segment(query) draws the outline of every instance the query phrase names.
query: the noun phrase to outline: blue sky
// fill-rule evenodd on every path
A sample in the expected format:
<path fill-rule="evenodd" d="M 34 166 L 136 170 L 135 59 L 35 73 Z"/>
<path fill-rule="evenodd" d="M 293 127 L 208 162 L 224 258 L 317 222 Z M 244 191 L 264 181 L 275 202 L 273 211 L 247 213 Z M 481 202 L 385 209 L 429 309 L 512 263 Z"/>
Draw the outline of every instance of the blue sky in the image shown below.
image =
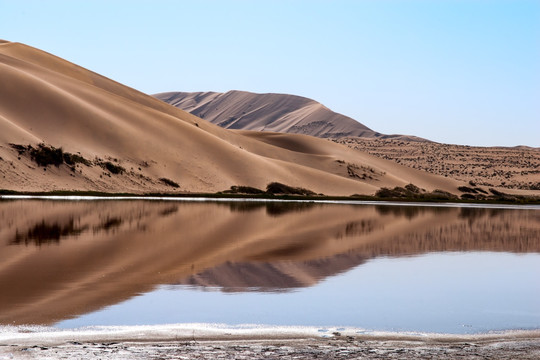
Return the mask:
<path fill-rule="evenodd" d="M 383 133 L 411 134 L 442 142 L 475 145 L 526 145 L 540 147 L 540 1 L 421 0 L 325 1 L 274 0 L 262 1 L 32 1 L 0 0 L 0 38 L 37 47 L 147 93 L 170 91 L 217 91 L 238 90 L 287 93 L 310 97 Z"/>

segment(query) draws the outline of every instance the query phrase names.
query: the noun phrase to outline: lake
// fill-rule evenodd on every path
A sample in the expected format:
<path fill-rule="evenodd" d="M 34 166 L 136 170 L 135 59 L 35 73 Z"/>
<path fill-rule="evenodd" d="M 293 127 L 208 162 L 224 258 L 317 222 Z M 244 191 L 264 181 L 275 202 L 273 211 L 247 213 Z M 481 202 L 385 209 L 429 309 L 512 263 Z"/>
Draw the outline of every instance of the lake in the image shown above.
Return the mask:
<path fill-rule="evenodd" d="M 0 205 L 0 325 L 42 324 L 64 329 L 98 325 L 149 325 L 182 323 L 292 325 L 318 327 L 322 333 L 341 327 L 356 328 L 358 332 L 374 330 L 463 334 L 515 329 L 540 329 L 540 207 L 482 206 L 343 203 L 232 201 L 121 200 L 82 200 L 2 199 Z"/>

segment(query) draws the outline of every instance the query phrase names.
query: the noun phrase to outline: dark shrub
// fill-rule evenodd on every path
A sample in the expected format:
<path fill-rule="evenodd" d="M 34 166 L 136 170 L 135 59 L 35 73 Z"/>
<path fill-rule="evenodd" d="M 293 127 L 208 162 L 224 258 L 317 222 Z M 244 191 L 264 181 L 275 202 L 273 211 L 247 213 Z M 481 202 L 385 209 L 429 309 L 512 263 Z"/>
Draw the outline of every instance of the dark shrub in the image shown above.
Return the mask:
<path fill-rule="evenodd" d="M 37 149 L 32 148 L 30 152 L 31 158 L 40 166 L 44 166 L 53 165 L 57 167 L 64 162 L 63 156 L 63 152 L 61 148 L 55 148 L 51 146 L 50 147 L 43 144 L 39 144 Z"/>
<path fill-rule="evenodd" d="M 63 155 L 63 159 L 66 164 L 70 165 L 74 165 L 78 163 L 81 163 L 87 166 L 91 166 L 91 162 L 80 155 L 64 152 Z"/>
<path fill-rule="evenodd" d="M 28 150 L 32 148 L 31 147 L 30 145 L 26 146 L 17 144 L 10 143 L 9 145 L 14 149 L 17 150 L 18 154 L 20 155 L 24 153 Z"/>
<path fill-rule="evenodd" d="M 458 190 L 465 193 L 477 193 L 477 190 L 469 187 L 464 186 L 460 186 L 459 188 L 458 186 Z"/>
<path fill-rule="evenodd" d="M 457 196 L 443 190 L 437 189 L 432 192 L 426 195 L 428 199 L 437 200 L 452 200 L 457 199 Z"/>
<path fill-rule="evenodd" d="M 276 194 L 297 195 L 316 195 L 313 191 L 306 189 L 298 187 L 292 187 L 281 183 L 275 182 L 273 182 L 267 185 L 267 187 L 266 192 L 272 194 Z"/>
<path fill-rule="evenodd" d="M 420 193 L 420 188 L 415 185 L 411 183 L 407 185 L 406 184 L 405 189 L 411 192 L 416 194 Z"/>
<path fill-rule="evenodd" d="M 167 185 L 175 188 L 179 188 L 179 184 L 169 179 L 165 178 L 160 178 L 159 180 L 163 183 Z"/>
<path fill-rule="evenodd" d="M 230 186 L 232 187 L 228 190 L 224 191 L 224 193 L 241 194 L 263 194 L 264 192 L 263 190 L 256 188 L 248 186 Z"/>
<path fill-rule="evenodd" d="M 391 189 L 384 187 L 378 190 L 375 195 L 376 197 L 385 198 L 389 198 L 398 197 L 399 195 Z"/>
<path fill-rule="evenodd" d="M 115 174 L 122 174 L 126 171 L 125 170 L 122 166 L 116 165 L 112 163 L 109 161 L 108 161 L 100 164 L 100 166 L 112 173 Z"/>

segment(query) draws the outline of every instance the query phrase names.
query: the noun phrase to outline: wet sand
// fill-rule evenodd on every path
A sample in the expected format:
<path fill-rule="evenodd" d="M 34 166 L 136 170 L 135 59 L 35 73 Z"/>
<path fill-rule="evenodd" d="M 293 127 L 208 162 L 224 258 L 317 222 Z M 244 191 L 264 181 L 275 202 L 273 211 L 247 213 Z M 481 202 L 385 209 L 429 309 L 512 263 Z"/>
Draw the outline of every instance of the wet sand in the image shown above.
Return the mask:
<path fill-rule="evenodd" d="M 540 331 L 523 331 L 478 335 L 444 335 L 387 333 L 360 335 L 345 331 L 328 335 L 316 335 L 305 329 L 269 329 L 241 331 L 228 330 L 200 332 L 200 328 L 191 330 L 187 327 L 181 327 L 173 331 L 155 328 L 148 330 L 119 331 L 115 333 L 84 331 L 77 335 L 73 333 L 29 333 L 18 339 L 7 339 L 4 333 L 0 341 L 0 359 L 71 359 L 75 358 L 96 359 L 302 359 L 451 359 L 457 358 L 476 359 L 538 359 L 540 355 Z"/>

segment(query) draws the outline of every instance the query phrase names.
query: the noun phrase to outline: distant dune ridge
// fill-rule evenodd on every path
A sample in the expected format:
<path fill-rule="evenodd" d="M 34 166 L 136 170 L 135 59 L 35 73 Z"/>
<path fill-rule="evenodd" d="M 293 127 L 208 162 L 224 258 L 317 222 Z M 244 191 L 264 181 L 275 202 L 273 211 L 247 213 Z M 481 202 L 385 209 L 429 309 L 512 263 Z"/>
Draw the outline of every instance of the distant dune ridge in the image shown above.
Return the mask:
<path fill-rule="evenodd" d="M 264 189 L 268 183 L 274 181 L 328 195 L 373 194 L 381 187 L 402 186 L 413 183 L 429 191 L 439 189 L 455 193 L 460 182 L 428 174 L 356 151 L 330 141 L 302 135 L 227 130 L 152 97 L 118 83 L 43 51 L 19 43 L 1 42 L 0 48 L 0 189 L 27 191 L 73 190 L 93 190 L 111 192 L 214 192 L 226 190 L 234 185 L 244 185 Z M 52 146 L 84 159 L 82 163 L 43 166 L 36 164 L 34 152 L 40 142 Z M 21 148 L 30 144 L 34 150 Z"/>
<path fill-rule="evenodd" d="M 169 92 L 154 94 L 157 98 L 224 128 L 302 134 L 325 138 L 338 138 L 346 136 L 354 136 L 370 138 L 424 140 L 415 136 L 393 135 L 385 135 L 372 130 L 354 119 L 335 112 L 314 100 L 294 95 L 269 93 L 265 94 L 259 94 L 243 91 L 229 91 L 225 93 L 211 92 Z"/>

